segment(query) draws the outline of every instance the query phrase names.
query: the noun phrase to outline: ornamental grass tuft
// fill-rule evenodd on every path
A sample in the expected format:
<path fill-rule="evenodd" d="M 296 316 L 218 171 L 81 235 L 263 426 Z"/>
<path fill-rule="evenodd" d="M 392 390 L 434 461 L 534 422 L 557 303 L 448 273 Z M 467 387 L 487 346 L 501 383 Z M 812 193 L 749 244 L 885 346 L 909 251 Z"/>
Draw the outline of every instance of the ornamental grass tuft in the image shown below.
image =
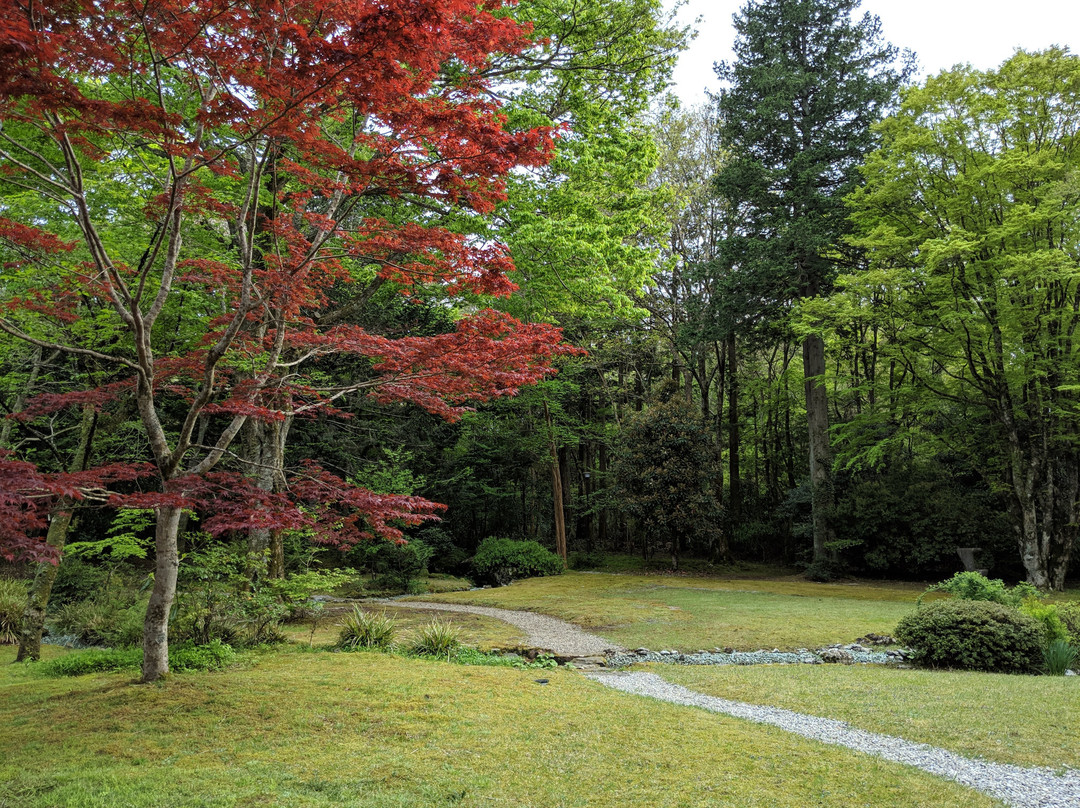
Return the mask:
<path fill-rule="evenodd" d="M 1056 676 L 1064 676 L 1067 671 L 1075 667 L 1079 655 L 1077 649 L 1064 640 L 1056 640 L 1047 644 L 1043 650 L 1043 670 L 1047 675 Z"/>
<path fill-rule="evenodd" d="M 393 646 L 397 630 L 397 624 L 395 620 L 384 613 L 365 612 L 358 605 L 351 614 L 347 615 L 341 624 L 338 646 L 345 649 L 354 650 L 361 648 L 387 650 Z"/>

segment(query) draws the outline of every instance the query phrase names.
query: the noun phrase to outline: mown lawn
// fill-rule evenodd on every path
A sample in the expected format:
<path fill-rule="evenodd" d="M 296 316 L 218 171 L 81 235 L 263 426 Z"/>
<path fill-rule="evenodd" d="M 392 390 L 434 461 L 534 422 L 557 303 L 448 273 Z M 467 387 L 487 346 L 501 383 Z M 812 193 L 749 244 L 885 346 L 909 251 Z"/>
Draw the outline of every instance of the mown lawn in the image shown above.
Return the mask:
<path fill-rule="evenodd" d="M 1080 677 L 1021 676 L 983 673 L 894 669 L 875 666 L 742 666 L 702 667 L 649 665 L 644 668 L 691 689 L 730 699 L 774 706 L 848 722 L 854 727 L 942 747 L 958 753 L 1016 765 L 1080 768 L 1080 743 L 1076 732 L 1080 724 Z"/>
<path fill-rule="evenodd" d="M 559 576 L 528 579 L 503 587 L 430 596 L 434 600 L 537 611 L 568 620 L 627 647 L 671 648 L 684 651 L 730 647 L 740 650 L 809 648 L 834 643 L 848 643 L 868 633 L 890 634 L 901 617 L 913 609 L 922 585 L 818 584 L 792 577 L 776 580 L 634 575 L 569 572 Z"/>
<path fill-rule="evenodd" d="M 401 808 L 437 806 L 784 806 L 991 806 L 994 801 L 916 770 L 792 736 L 778 730 L 612 691 L 571 671 L 526 671 L 468 667 L 371 653 L 275 652 L 223 673 L 175 675 L 159 686 L 134 686 L 128 674 L 93 675 L 71 679 L 45 679 L 11 662 L 14 651 L 0 649 L 0 804 L 8 808 L 106 808 L 283 806 Z"/>

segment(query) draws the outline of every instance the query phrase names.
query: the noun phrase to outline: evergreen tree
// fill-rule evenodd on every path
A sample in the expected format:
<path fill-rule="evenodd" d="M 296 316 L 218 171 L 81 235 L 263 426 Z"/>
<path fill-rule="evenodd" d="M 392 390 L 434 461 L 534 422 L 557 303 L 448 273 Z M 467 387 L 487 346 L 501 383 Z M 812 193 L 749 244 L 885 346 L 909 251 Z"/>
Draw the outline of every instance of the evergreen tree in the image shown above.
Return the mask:
<path fill-rule="evenodd" d="M 757 316 L 782 316 L 794 300 L 821 295 L 829 290 L 838 265 L 851 262 L 841 241 L 848 228 L 843 197 L 858 185 L 857 167 L 875 143 L 870 126 L 879 119 L 912 69 L 910 56 L 905 66 L 897 67 L 897 49 L 882 41 L 880 20 L 871 14 L 852 19 L 860 0 L 750 0 L 736 17 L 735 61 L 717 65 L 718 75 L 729 85 L 719 99 L 723 139 L 732 156 L 718 174 L 717 184 L 741 225 L 727 243 L 741 309 Z M 826 516 L 832 504 L 832 456 L 829 444 L 824 342 L 814 330 L 803 337 L 803 359 L 813 505 L 814 561 L 826 560 L 831 533 Z"/>

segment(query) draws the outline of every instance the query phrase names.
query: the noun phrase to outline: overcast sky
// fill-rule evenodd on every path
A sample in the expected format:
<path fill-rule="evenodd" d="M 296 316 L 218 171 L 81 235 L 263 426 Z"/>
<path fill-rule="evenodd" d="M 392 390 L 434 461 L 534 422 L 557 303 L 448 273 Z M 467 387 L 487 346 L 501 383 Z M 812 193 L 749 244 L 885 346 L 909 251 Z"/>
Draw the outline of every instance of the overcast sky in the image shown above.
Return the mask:
<path fill-rule="evenodd" d="M 861 11 L 868 11 L 881 17 L 885 38 L 900 48 L 908 48 L 916 52 L 923 75 L 966 62 L 980 69 L 994 68 L 1010 56 L 1018 46 L 1031 51 L 1054 44 L 1069 46 L 1075 53 L 1080 46 L 1080 0 L 880 0 L 863 0 Z M 675 91 L 686 105 L 696 104 L 704 100 L 704 89 L 718 90 L 719 83 L 711 67 L 714 62 L 731 58 L 731 47 L 735 34 L 730 20 L 743 4 L 743 0 L 690 0 L 680 13 L 680 19 L 687 23 L 699 16 L 698 36 L 681 58 L 674 74 Z"/>

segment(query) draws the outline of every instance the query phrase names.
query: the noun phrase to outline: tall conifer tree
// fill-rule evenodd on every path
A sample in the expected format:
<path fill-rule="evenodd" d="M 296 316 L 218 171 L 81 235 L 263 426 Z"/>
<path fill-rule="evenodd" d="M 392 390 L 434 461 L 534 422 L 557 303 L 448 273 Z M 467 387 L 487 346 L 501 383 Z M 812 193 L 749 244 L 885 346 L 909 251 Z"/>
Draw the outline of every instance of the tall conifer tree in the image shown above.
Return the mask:
<path fill-rule="evenodd" d="M 749 0 L 734 19 L 737 35 L 734 61 L 717 64 L 717 73 L 727 85 L 719 100 L 723 138 L 732 155 L 717 177 L 718 188 L 737 212 L 740 225 L 729 239 L 730 257 L 742 292 L 744 313 L 758 317 L 785 310 L 793 300 L 825 294 L 830 287 L 838 265 L 851 261 L 841 240 L 848 229 L 843 197 L 858 185 L 857 167 L 875 143 L 869 127 L 880 118 L 913 66 L 897 67 L 898 50 L 882 40 L 880 20 L 869 13 L 853 19 L 860 0 Z M 822 336 L 812 332 L 803 339 L 803 356 L 813 508 L 814 560 L 823 561 L 829 557 L 828 513 L 833 501 L 827 394 L 822 378 L 826 366 Z"/>

